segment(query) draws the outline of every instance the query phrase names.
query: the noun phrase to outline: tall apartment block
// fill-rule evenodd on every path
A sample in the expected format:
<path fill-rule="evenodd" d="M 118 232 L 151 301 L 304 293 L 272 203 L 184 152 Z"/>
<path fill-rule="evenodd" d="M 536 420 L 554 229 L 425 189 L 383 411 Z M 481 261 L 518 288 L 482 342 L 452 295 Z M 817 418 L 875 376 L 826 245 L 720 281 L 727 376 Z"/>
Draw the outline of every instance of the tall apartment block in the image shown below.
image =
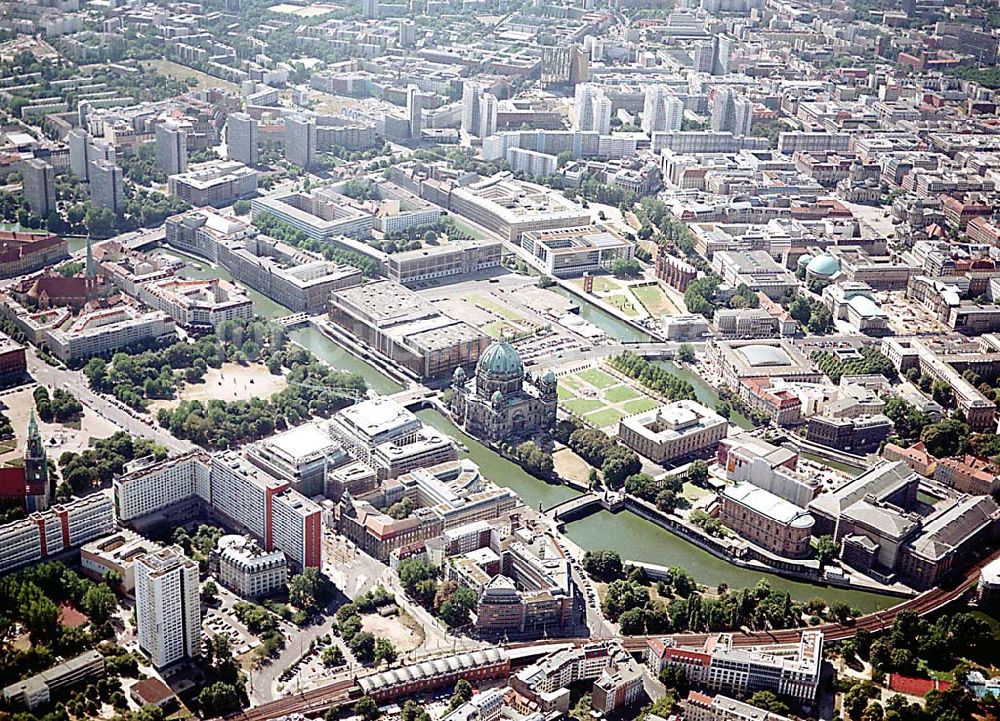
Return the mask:
<path fill-rule="evenodd" d="M 303 168 L 308 168 L 315 160 L 317 133 L 315 119 L 299 114 L 284 117 L 285 135 L 284 155 L 288 161 Z"/>
<path fill-rule="evenodd" d="M 70 163 L 70 168 L 72 172 L 80 178 L 86 180 L 88 177 L 88 148 L 91 138 L 87 131 L 81 128 L 76 128 L 69 131 L 67 135 L 67 139 L 69 147 Z"/>
<path fill-rule="evenodd" d="M 245 113 L 233 113 L 228 115 L 226 129 L 226 139 L 229 159 L 238 161 L 248 166 L 255 166 L 258 161 L 257 130 L 257 120 Z"/>
<path fill-rule="evenodd" d="M 139 646 L 150 656 L 153 666 L 160 669 L 186 658 L 193 658 L 199 655 L 202 641 L 198 564 L 184 556 L 176 546 L 138 557 L 134 564 L 136 609 Z"/>
<path fill-rule="evenodd" d="M 187 136 L 184 129 L 173 123 L 166 122 L 156 126 L 155 143 L 156 167 L 168 175 L 185 172 L 187 166 Z"/>
<path fill-rule="evenodd" d="M 38 159 L 32 159 L 23 163 L 23 192 L 27 203 L 32 212 L 44 218 L 56 209 L 55 176 L 55 169 L 48 163 Z"/>
<path fill-rule="evenodd" d="M 96 159 L 89 164 L 90 192 L 92 201 L 95 206 L 109 209 L 117 214 L 122 208 L 124 204 L 123 183 L 123 174 L 121 169 L 113 162 L 101 159 Z"/>

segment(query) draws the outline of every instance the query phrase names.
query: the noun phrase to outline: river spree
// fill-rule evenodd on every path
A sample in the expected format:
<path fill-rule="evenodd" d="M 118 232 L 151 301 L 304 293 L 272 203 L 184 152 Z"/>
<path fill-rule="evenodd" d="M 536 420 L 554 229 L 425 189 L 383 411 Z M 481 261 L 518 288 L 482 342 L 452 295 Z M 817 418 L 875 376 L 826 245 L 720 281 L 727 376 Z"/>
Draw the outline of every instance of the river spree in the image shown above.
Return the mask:
<path fill-rule="evenodd" d="M 619 552 L 623 558 L 665 565 L 683 566 L 701 583 L 713 586 L 726 582 L 730 587 L 753 586 L 763 577 L 775 588 L 786 590 L 798 601 L 820 596 L 829 601 L 842 600 L 866 612 L 895 604 L 894 598 L 867 592 L 817 586 L 733 566 L 635 514 L 600 512 L 566 525 L 566 535 L 584 549 L 595 550 L 610 548 Z M 468 450 L 461 453 L 476 462 L 487 478 L 516 492 L 526 504 L 536 509 L 549 507 L 577 495 L 578 491 L 566 486 L 549 484 L 531 475 L 458 429 L 448 418 L 434 410 L 422 410 L 417 415 L 426 423 L 462 442 Z M 338 369 L 356 372 L 379 394 L 391 394 L 403 390 L 402 386 L 371 365 L 332 341 L 312 326 L 290 330 L 289 337 Z M 581 306 L 581 315 L 621 341 L 646 340 L 650 338 L 583 299 L 567 294 Z M 206 261 L 168 248 L 161 248 L 160 252 L 182 259 L 188 264 L 182 273 L 186 277 L 232 279 L 225 270 Z M 672 372 L 693 383 L 698 400 L 712 407 L 719 401 L 716 392 L 695 373 L 668 361 L 663 364 Z M 259 315 L 272 318 L 288 315 L 289 310 L 251 289 L 247 289 Z M 744 428 L 753 427 L 749 420 L 734 413 L 732 422 Z"/>
<path fill-rule="evenodd" d="M 774 575 L 733 566 L 649 521 L 627 511 L 615 514 L 603 511 L 568 524 L 565 528 L 566 535 L 581 547 L 590 550 L 611 549 L 617 551 L 623 558 L 663 565 L 678 565 L 684 567 L 701 583 L 712 586 L 725 583 L 734 588 L 753 586 L 764 577 L 773 588 L 787 591 L 798 601 L 820 596 L 829 602 L 843 601 L 866 612 L 894 605 L 898 599 L 874 593 L 828 587 L 793 581 Z M 462 441 L 469 450 L 461 454 L 476 461 L 487 478 L 518 493 L 524 503 L 536 509 L 549 507 L 580 493 L 568 487 L 549 484 L 531 475 L 461 431 L 446 417 L 434 410 L 422 410 L 417 415 L 426 423 L 449 435 Z"/>

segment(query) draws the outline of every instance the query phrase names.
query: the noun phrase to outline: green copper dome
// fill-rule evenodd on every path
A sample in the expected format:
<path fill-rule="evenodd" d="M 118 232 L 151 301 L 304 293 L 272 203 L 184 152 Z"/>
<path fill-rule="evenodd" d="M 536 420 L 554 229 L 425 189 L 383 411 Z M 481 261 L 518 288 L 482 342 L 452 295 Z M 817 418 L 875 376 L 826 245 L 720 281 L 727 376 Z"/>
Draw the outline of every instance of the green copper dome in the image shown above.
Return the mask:
<path fill-rule="evenodd" d="M 514 379 L 523 377 L 524 373 L 523 364 L 517 351 L 508 343 L 504 341 L 495 341 L 481 355 L 477 364 L 477 375 L 484 375 L 493 379 Z"/>
<path fill-rule="evenodd" d="M 806 267 L 807 272 L 813 275 L 824 278 L 831 278 L 840 272 L 840 263 L 838 259 L 828 254 L 824 254 L 815 257 L 810 261 Z"/>

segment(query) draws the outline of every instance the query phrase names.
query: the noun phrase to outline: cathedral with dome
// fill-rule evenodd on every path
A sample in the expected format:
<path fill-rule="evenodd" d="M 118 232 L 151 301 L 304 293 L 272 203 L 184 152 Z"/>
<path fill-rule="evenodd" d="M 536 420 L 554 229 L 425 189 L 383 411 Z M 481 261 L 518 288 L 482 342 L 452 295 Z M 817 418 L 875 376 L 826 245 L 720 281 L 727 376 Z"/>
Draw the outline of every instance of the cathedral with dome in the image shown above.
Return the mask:
<path fill-rule="evenodd" d="M 555 374 L 550 370 L 535 378 L 526 374 L 519 353 L 508 343 L 501 340 L 490 345 L 481 355 L 476 366 L 475 377 L 470 380 L 461 366 L 454 371 L 451 411 L 470 434 L 492 441 L 505 441 L 550 430 L 556 422 L 557 396 Z"/>

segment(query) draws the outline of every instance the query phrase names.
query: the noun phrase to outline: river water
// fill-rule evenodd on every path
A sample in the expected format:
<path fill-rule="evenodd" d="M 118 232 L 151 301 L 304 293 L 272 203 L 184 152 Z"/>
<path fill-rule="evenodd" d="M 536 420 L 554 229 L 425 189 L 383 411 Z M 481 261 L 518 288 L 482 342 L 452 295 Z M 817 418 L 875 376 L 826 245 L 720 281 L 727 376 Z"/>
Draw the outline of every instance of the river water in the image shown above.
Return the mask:
<path fill-rule="evenodd" d="M 764 577 L 774 588 L 786 590 L 798 601 L 820 596 L 829 602 L 842 600 L 866 612 L 890 606 L 898 602 L 894 598 L 869 592 L 841 589 L 788 580 L 775 575 L 738 568 L 706 552 L 651 522 L 629 512 L 612 513 L 603 511 L 566 525 L 567 537 L 583 548 L 594 550 L 609 548 L 618 551 L 623 558 L 663 565 L 683 566 L 701 583 L 713 586 L 725 583 L 734 588 L 752 586 Z M 578 491 L 566 486 L 549 484 L 531 475 L 458 429 L 447 417 L 434 410 L 423 410 L 417 414 L 424 422 L 461 441 L 468 450 L 461 453 L 476 462 L 487 478 L 518 493 L 526 505 L 545 508 L 577 495 Z M 359 373 L 378 394 L 390 394 L 402 390 L 402 386 L 370 364 L 362 360 L 311 327 L 291 330 L 289 337 L 335 367 Z M 649 336 L 562 288 L 554 289 L 581 305 L 581 316 L 620 340 L 633 341 L 649 340 Z M 188 264 L 182 274 L 187 277 L 232 279 L 226 271 L 202 259 L 168 248 L 159 251 L 185 260 Z M 688 369 L 665 360 L 664 365 L 672 372 L 692 382 L 699 401 L 714 408 L 719 398 L 714 389 Z M 271 318 L 287 315 L 290 311 L 259 293 L 247 288 L 259 315 Z M 735 412 L 731 422 L 745 428 L 753 428 L 753 423 Z"/>

